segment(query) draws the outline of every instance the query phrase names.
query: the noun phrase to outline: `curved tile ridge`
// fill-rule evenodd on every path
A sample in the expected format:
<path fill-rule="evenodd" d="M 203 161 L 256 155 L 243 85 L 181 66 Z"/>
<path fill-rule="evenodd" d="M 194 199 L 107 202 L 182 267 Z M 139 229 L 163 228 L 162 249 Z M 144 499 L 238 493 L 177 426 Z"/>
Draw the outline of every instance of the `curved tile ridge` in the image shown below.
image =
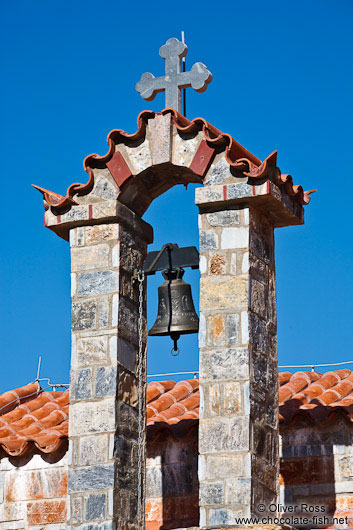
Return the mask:
<path fill-rule="evenodd" d="M 0 397 L 2 408 L 0 412 L 0 444 L 1 452 L 13 456 L 20 456 L 26 454 L 33 446 L 43 453 L 51 453 L 56 451 L 67 441 L 68 433 L 69 390 L 62 391 L 48 392 L 41 389 L 38 383 L 32 383 L 13 391 L 7 392 Z"/>
<path fill-rule="evenodd" d="M 94 184 L 94 175 L 92 169 L 108 162 L 115 152 L 115 146 L 120 143 L 132 143 L 144 137 L 149 119 L 153 119 L 157 115 L 171 114 L 173 122 L 178 131 L 185 133 L 195 133 L 202 131 L 204 138 L 209 145 L 225 149 L 225 157 L 229 165 L 250 178 L 257 178 L 270 177 L 275 184 L 284 188 L 287 194 L 295 198 L 300 205 L 307 205 L 310 201 L 310 195 L 317 190 L 306 191 L 299 185 L 294 185 L 292 175 L 282 174 L 277 166 L 277 150 L 270 154 L 263 162 L 244 147 L 230 135 L 222 132 L 204 119 L 199 117 L 191 120 L 180 114 L 172 108 L 167 108 L 158 113 L 147 110 L 140 113 L 137 119 L 137 130 L 131 134 L 121 129 L 115 129 L 109 132 L 107 139 L 109 149 L 105 155 L 91 154 L 84 159 L 83 165 L 90 178 L 85 184 L 74 183 L 69 186 L 65 196 L 50 191 L 35 185 L 31 185 L 43 194 L 47 207 L 52 206 L 59 210 L 78 203 L 74 201 L 73 196 L 78 193 L 90 192 Z"/>
<path fill-rule="evenodd" d="M 199 406 L 199 379 L 190 379 L 192 380 L 180 381 L 177 383 L 167 392 L 163 394 L 158 398 L 151 402 L 148 402 L 147 409 L 147 425 L 151 425 L 157 422 L 164 422 L 171 424 L 179 422 L 181 417 L 185 414 Z M 154 383 L 149 383 L 148 388 L 150 384 L 153 389 Z M 163 387 L 165 382 L 162 382 Z"/>
<path fill-rule="evenodd" d="M 281 386 L 280 391 L 280 422 L 286 426 L 292 426 L 301 418 L 323 424 L 327 424 L 335 417 L 337 413 L 343 413 L 348 421 L 353 421 L 353 372 L 347 368 L 340 370 L 330 371 L 323 374 L 312 372 L 298 372 L 292 375 L 289 381 Z M 305 386 L 305 378 L 302 374 L 310 375 L 312 382 Z M 294 388 L 300 388 L 299 392 L 293 393 Z"/>

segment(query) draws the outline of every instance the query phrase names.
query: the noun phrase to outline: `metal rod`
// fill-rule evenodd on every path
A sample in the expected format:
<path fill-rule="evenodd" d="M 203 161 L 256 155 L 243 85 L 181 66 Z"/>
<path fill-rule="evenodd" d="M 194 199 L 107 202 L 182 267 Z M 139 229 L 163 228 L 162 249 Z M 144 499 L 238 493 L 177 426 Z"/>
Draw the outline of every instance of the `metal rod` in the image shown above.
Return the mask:
<path fill-rule="evenodd" d="M 279 365 L 278 368 L 292 368 L 309 367 L 311 368 L 316 367 L 335 366 L 348 364 L 353 363 L 353 360 L 349 361 L 347 361 L 335 363 L 319 364 L 312 364 L 292 365 Z"/>
<path fill-rule="evenodd" d="M 198 374 L 200 372 L 198 371 L 187 371 L 185 372 L 165 373 L 159 374 L 155 374 L 147 375 L 147 377 L 159 377 L 163 376 L 178 375 L 194 374 Z"/>
<path fill-rule="evenodd" d="M 186 118 L 186 89 L 183 89 L 183 114 Z M 185 55 L 182 59 L 182 71 L 185 72 L 186 70 L 186 59 Z M 185 44 L 185 35 L 184 31 L 181 31 L 182 43 Z"/>
<path fill-rule="evenodd" d="M 37 374 L 36 381 L 39 381 L 40 374 L 41 362 L 42 358 L 43 357 L 39 356 L 38 363 Z"/>

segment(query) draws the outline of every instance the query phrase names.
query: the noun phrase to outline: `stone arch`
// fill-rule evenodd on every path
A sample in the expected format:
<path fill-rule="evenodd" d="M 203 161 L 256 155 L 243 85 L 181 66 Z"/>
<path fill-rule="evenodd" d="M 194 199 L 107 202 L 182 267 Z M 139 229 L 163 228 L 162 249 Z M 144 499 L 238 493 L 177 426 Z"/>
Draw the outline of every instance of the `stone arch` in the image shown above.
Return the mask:
<path fill-rule="evenodd" d="M 201 118 L 189 120 L 172 109 L 165 109 L 159 113 L 144 111 L 138 117 L 138 129 L 133 135 L 119 129 L 111 131 L 108 136 L 109 151 L 104 155 L 92 154 L 84 159 L 84 168 L 90 177 L 85 184 L 74 183 L 69 187 L 65 196 L 34 186 L 43 193 L 46 211 L 45 225 L 66 239 L 70 228 L 76 224 L 92 224 L 114 216 L 114 210 L 118 201 L 141 217 L 154 199 L 175 185 L 197 183 L 205 185 L 209 190 L 204 192 L 205 196 L 213 192 L 221 194 L 220 200 L 237 201 L 256 197 L 282 199 L 284 192 L 291 210 L 296 218 L 301 217 L 301 207 L 309 201 L 309 192 L 304 192 L 301 186 L 294 186 L 291 175 L 282 175 L 276 164 L 277 152 L 273 153 L 262 162 L 229 135 L 223 133 Z M 277 203 L 273 209 L 274 217 L 281 217 L 275 213 L 279 210 Z M 283 221 L 274 219 L 275 225 L 283 226 Z M 226 188 L 214 190 L 213 186 L 226 186 Z"/>

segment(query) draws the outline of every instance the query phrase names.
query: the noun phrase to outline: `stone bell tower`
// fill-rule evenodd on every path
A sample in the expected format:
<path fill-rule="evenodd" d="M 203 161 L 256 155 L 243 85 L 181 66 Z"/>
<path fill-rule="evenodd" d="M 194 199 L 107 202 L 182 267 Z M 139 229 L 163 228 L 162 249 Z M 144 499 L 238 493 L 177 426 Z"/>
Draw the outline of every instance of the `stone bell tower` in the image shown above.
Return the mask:
<path fill-rule="evenodd" d="M 309 202 L 309 193 L 294 185 L 291 175 L 281 175 L 274 152 L 262 162 L 231 137 L 200 118 L 190 121 L 180 113 L 180 89 L 189 86 L 203 92 L 212 76 L 203 63 L 196 63 L 189 72 L 180 72 L 180 58 L 186 55 L 186 46 L 172 38 L 159 51 L 166 62 L 166 77 L 158 78 L 145 73 L 136 87 L 144 98 L 150 99 L 159 91 L 166 90 L 169 107 L 158 113 L 146 111 L 138 115 L 136 132 L 131 135 L 118 128 L 108 134 L 109 151 L 103 156 L 91 155 L 83 161 L 88 177 L 87 184 L 72 184 L 63 196 L 38 187 L 43 195 L 45 210 L 45 226 L 71 244 L 72 339 L 69 436 L 70 440 L 70 464 L 68 494 L 68 528 L 85 530 L 89 527 L 95 530 L 135 529 L 141 527 L 138 518 L 138 433 L 139 309 L 138 286 L 132 281 L 135 271 L 142 268 L 148 246 L 153 240 L 153 229 L 141 218 L 151 202 L 174 185 L 197 183 L 196 202 L 199 208 L 200 252 L 200 379 L 201 397 L 199 440 L 200 528 L 236 527 L 238 517 L 256 513 L 258 505 L 276 501 L 278 490 L 278 437 L 276 303 L 274 249 L 274 228 L 302 224 L 304 216 L 303 206 Z M 144 344 L 146 339 L 144 302 L 142 327 Z M 144 347 L 141 370 L 145 373 Z"/>

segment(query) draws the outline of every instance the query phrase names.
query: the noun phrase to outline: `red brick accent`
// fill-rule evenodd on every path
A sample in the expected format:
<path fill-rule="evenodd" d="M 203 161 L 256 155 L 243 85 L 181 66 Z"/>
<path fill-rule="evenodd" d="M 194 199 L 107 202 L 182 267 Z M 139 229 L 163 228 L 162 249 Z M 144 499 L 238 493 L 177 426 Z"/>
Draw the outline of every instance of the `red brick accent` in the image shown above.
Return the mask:
<path fill-rule="evenodd" d="M 111 174 L 119 188 L 132 176 L 132 174 L 122 154 L 117 150 L 113 155 L 110 160 L 106 162 L 106 164 Z"/>
<path fill-rule="evenodd" d="M 191 163 L 190 168 L 193 172 L 202 177 L 204 177 L 210 166 L 215 155 L 215 151 L 214 147 L 210 147 L 206 141 L 202 140 L 197 150 Z"/>

